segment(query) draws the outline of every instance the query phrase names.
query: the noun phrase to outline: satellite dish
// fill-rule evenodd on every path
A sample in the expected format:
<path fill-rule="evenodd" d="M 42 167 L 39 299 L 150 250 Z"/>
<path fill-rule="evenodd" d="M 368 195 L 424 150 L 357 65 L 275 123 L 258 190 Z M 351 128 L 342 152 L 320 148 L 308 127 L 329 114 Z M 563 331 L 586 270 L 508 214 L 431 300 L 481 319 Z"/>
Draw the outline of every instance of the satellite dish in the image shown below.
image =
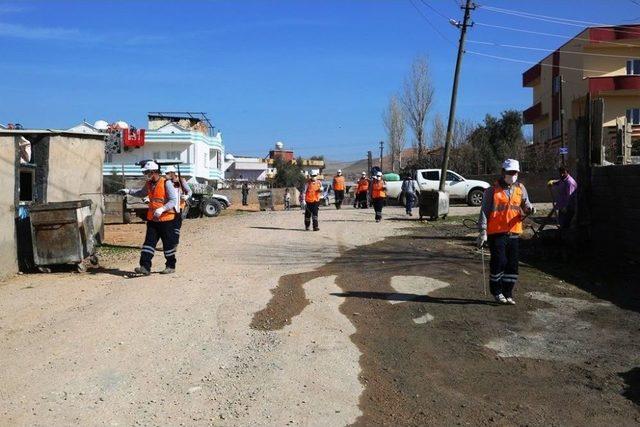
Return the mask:
<path fill-rule="evenodd" d="M 284 145 L 283 142 L 279 141 L 275 144 L 276 149 L 280 150 L 283 149 Z"/>
<path fill-rule="evenodd" d="M 126 122 L 122 121 L 117 121 L 115 124 L 116 127 L 122 129 L 128 129 L 129 127 L 129 126 Z"/>
<path fill-rule="evenodd" d="M 94 123 L 94 127 L 99 130 L 105 130 L 107 129 L 109 125 L 107 121 L 103 120 L 98 120 Z"/>

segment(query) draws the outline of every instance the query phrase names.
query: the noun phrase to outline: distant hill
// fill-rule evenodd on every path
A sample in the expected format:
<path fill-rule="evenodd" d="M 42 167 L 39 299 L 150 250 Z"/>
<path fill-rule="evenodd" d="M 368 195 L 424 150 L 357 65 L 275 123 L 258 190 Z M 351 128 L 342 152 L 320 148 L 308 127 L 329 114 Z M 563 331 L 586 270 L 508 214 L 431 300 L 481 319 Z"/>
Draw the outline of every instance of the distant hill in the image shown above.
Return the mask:
<path fill-rule="evenodd" d="M 367 166 L 368 168 L 368 163 L 366 158 L 350 162 L 326 160 L 326 167 L 324 171 L 324 176 L 333 176 L 339 168 L 340 168 L 347 179 L 355 179 L 360 176 L 361 172 L 365 170 L 368 174 Z M 414 154 L 414 148 L 408 148 L 403 151 L 402 159 L 410 159 Z M 385 172 L 389 170 L 390 164 L 390 159 L 389 155 L 383 156 L 383 164 Z M 379 164 L 379 157 L 373 157 L 373 165 L 375 166 Z"/>

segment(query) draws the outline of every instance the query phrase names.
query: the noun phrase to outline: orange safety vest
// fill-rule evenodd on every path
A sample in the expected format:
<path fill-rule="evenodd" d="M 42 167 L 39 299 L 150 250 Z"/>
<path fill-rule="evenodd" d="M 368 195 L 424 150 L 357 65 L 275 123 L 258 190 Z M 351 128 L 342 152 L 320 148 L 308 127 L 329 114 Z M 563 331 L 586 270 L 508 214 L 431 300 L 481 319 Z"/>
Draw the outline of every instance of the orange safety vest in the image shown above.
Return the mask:
<path fill-rule="evenodd" d="M 345 190 L 345 181 L 344 176 L 335 176 L 333 179 L 333 188 L 334 190 L 343 191 Z"/>
<path fill-rule="evenodd" d="M 305 195 L 305 203 L 314 203 L 319 202 L 320 198 L 321 188 L 321 183 L 318 181 L 311 181 L 311 180 L 307 182 L 307 187 Z"/>
<path fill-rule="evenodd" d="M 522 221 L 522 212 L 521 208 L 523 192 L 519 183 L 515 184 L 510 199 L 507 195 L 505 190 L 497 181 L 494 186 L 493 207 L 489 214 L 487 228 L 487 234 L 492 234 L 509 233 L 520 234 L 523 232 Z"/>
<path fill-rule="evenodd" d="M 154 220 L 154 211 L 166 204 L 168 200 L 166 196 L 165 182 L 165 178 L 161 177 L 155 184 L 155 188 L 149 180 L 147 183 L 147 190 L 149 201 L 147 216 L 147 220 L 152 221 Z M 163 212 L 158 220 L 162 222 L 167 221 L 172 221 L 175 217 L 175 210 L 171 209 L 171 210 Z"/>
<path fill-rule="evenodd" d="M 385 182 L 382 180 L 377 180 L 377 179 L 373 181 L 372 186 L 372 195 L 371 197 L 375 199 L 378 198 L 384 198 L 386 197 L 386 193 L 384 190 Z"/>
<path fill-rule="evenodd" d="M 360 179 L 357 184 L 357 191 L 358 193 L 363 192 L 367 192 L 369 188 L 369 183 L 368 179 L 364 178 L 360 178 Z"/>

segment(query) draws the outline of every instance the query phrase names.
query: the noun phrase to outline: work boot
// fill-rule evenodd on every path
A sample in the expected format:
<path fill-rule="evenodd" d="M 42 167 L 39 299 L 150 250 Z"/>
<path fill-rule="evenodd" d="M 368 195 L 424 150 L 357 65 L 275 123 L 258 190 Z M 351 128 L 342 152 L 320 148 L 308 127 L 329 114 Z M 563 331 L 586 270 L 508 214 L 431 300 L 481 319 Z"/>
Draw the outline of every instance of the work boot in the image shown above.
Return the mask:
<path fill-rule="evenodd" d="M 160 272 L 160 274 L 170 274 L 175 273 L 175 268 L 166 267 L 163 271 Z"/>
<path fill-rule="evenodd" d="M 150 271 L 149 270 L 142 266 L 139 266 L 134 269 L 134 271 L 137 275 L 138 274 L 145 276 L 149 276 L 150 275 Z"/>
<path fill-rule="evenodd" d="M 314 226 L 313 231 L 319 231 L 320 230 L 319 227 L 315 227 Z"/>
<path fill-rule="evenodd" d="M 511 297 L 507 297 L 509 298 L 506 298 L 506 302 L 511 305 L 516 305 L 516 304 L 515 300 Z"/>
<path fill-rule="evenodd" d="M 503 304 L 508 304 L 508 302 L 507 300 L 501 292 L 500 294 L 494 295 L 495 301 L 500 303 Z"/>

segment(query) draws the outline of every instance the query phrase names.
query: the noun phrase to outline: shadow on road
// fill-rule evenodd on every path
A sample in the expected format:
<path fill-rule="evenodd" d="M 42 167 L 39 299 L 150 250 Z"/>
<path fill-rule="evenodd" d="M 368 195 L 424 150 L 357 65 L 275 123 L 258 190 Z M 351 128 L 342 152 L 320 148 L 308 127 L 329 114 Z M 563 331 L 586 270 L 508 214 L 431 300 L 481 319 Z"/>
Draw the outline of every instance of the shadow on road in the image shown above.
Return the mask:
<path fill-rule="evenodd" d="M 87 273 L 92 275 L 99 274 L 107 274 L 116 276 L 121 277 L 130 277 L 135 274 L 130 271 L 121 270 L 117 268 L 112 268 L 98 267 L 96 268 L 91 268 L 87 270 Z"/>
<path fill-rule="evenodd" d="M 329 295 L 347 298 L 355 298 L 376 299 L 394 301 L 402 301 L 419 302 L 441 304 L 477 305 L 500 305 L 492 301 L 474 299 L 458 298 L 448 298 L 434 297 L 426 295 L 421 295 L 404 293 L 382 292 L 358 291 L 347 291 L 349 292 L 337 293 L 332 293 Z"/>
<path fill-rule="evenodd" d="M 291 228 L 277 227 L 257 226 L 253 226 L 249 228 L 255 229 L 268 230 L 277 230 L 296 231 L 302 231 L 302 232 L 306 231 L 305 229 L 301 228 Z"/>
<path fill-rule="evenodd" d="M 636 367 L 624 373 L 617 374 L 625 381 L 626 385 L 622 395 L 631 401 L 635 404 L 640 406 L 640 367 Z"/>

